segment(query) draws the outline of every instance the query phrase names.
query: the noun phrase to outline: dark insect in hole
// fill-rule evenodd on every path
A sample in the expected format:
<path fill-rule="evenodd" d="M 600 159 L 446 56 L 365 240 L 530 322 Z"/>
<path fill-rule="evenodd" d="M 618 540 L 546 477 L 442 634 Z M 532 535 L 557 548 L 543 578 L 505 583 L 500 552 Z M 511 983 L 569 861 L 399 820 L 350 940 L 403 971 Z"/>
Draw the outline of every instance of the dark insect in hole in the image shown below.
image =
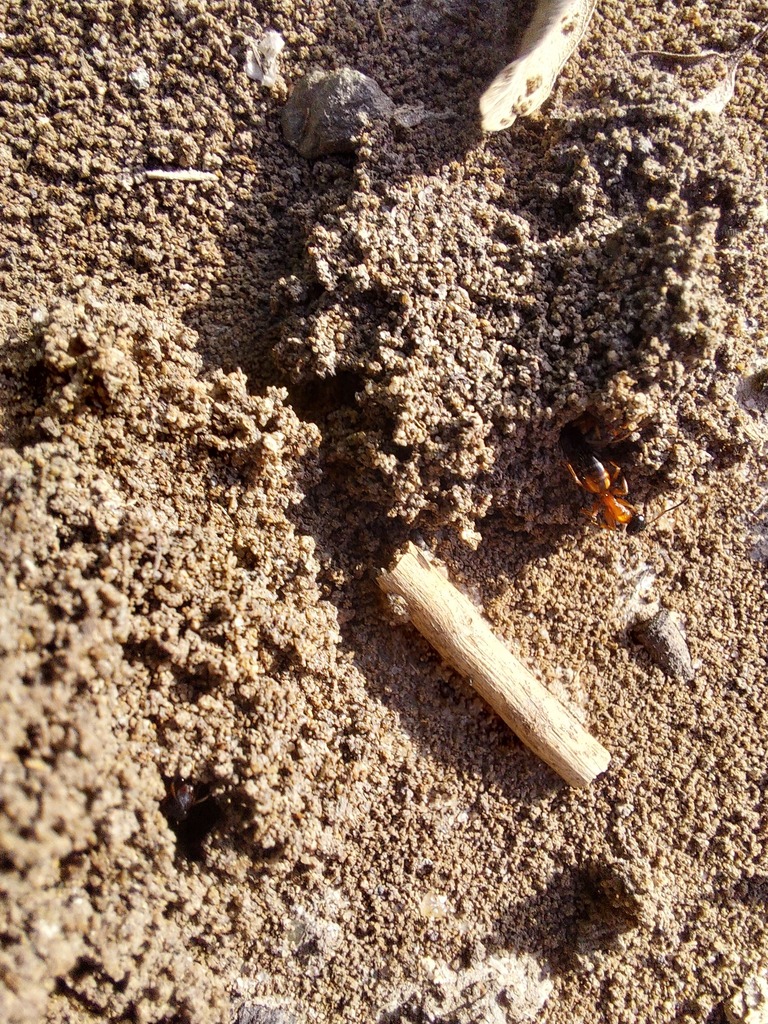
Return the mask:
<path fill-rule="evenodd" d="M 161 810 L 177 838 L 177 850 L 190 860 L 201 860 L 203 855 L 202 844 L 208 835 L 218 823 L 221 817 L 221 810 L 216 799 L 210 794 L 208 784 L 196 784 L 182 778 L 174 778 L 168 784 L 166 796 L 161 803 Z"/>

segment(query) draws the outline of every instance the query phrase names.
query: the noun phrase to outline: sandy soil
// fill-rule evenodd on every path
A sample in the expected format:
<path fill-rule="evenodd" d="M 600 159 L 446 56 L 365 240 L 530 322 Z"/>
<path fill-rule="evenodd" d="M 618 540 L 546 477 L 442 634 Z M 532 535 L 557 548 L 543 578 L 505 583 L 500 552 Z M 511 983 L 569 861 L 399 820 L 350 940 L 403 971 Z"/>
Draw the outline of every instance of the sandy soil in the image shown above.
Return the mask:
<path fill-rule="evenodd" d="M 627 55 L 638 49 L 732 52 L 768 18 L 765 1 L 601 3 L 587 36 L 542 113 L 495 137 L 478 132 L 477 97 L 513 47 L 524 13 L 499 2 L 280 0 L 253 5 L 227 0 L 32 0 L 0 4 L 0 267 L 3 597 L 0 624 L 0 1017 L 11 1024 L 93 1021 L 386 1022 L 717 1022 L 725 1000 L 768 958 L 766 818 L 766 414 L 768 223 L 765 54 L 743 58 L 734 97 L 720 116 L 690 111 L 713 69 L 665 70 Z M 435 552 L 503 636 L 613 753 L 611 769 L 586 790 L 571 790 L 531 755 L 386 603 L 374 578 L 407 538 Z M 307 162 L 283 142 L 279 115 L 291 84 L 310 68 L 347 65 L 373 76 L 397 104 L 417 104 L 446 117 L 373 127 L 354 156 Z M 633 500 L 654 515 L 687 495 L 688 501 L 636 538 L 591 527 L 557 449 L 560 429 L 585 409 L 638 429 L 619 453 Z M 658 603 L 684 626 L 697 672 L 690 683 L 667 677 L 628 633 L 634 617 Z M 277 86 L 261 88 L 244 74 L 246 42 L 270 26 L 286 38 Z M 201 801 L 180 826 L 168 820 L 168 785 L 183 776 Z M 216 174 L 207 184 L 142 181 L 135 170 L 192 167 Z"/>

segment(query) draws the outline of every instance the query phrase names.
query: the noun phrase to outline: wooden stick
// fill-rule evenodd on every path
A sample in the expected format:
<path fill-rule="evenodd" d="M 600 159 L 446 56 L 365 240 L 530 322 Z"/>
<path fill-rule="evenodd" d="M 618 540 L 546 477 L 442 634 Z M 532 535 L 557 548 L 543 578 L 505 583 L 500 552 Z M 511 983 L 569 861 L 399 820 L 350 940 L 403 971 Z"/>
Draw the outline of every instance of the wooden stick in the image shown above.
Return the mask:
<path fill-rule="evenodd" d="M 411 622 L 452 667 L 468 680 L 524 743 L 574 787 L 585 786 L 608 768 L 610 753 L 585 730 L 568 709 L 561 704 L 496 637 L 479 611 L 436 569 L 427 555 L 410 543 L 391 569 L 380 574 L 377 582 L 384 592 L 401 597 L 406 603 Z"/>

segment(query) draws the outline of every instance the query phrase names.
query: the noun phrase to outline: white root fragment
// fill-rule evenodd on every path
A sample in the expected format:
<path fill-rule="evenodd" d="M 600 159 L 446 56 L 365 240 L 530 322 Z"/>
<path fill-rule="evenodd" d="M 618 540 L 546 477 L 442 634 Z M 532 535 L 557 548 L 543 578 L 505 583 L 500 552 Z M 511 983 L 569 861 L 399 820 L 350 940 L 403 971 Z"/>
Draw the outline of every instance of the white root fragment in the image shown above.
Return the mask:
<path fill-rule="evenodd" d="M 558 701 L 498 639 L 480 612 L 436 568 L 426 554 L 409 543 L 407 548 L 390 569 L 381 573 L 377 581 L 381 589 L 404 600 L 411 622 L 452 667 L 466 678 L 526 745 L 572 786 L 583 787 L 606 770 L 610 761 L 610 753 L 588 733 L 568 709 Z"/>
<path fill-rule="evenodd" d="M 213 172 L 191 169 L 180 169 L 172 170 L 155 169 L 136 171 L 133 176 L 136 183 L 153 180 L 166 180 L 195 183 L 217 181 L 217 175 Z"/>
<path fill-rule="evenodd" d="M 500 73 L 482 95 L 480 103 L 483 130 L 488 132 L 499 131 L 512 125 L 517 117 L 529 115 L 538 109 L 548 98 L 558 75 L 582 39 L 596 6 L 596 0 L 539 0 L 533 19 L 523 37 L 517 58 Z"/>

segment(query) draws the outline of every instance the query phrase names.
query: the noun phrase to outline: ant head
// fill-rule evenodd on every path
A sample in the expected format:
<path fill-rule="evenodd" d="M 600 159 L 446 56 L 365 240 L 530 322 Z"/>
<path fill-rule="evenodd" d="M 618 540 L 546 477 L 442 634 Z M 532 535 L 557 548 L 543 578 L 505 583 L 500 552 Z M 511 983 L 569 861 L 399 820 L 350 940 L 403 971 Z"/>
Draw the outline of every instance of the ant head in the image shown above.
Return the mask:
<path fill-rule="evenodd" d="M 647 523 L 645 516 L 638 511 L 629 521 L 626 526 L 626 533 L 630 535 L 636 535 L 642 532 L 646 529 Z"/>
<path fill-rule="evenodd" d="M 184 780 L 178 779 L 171 782 L 167 796 L 163 802 L 165 815 L 172 825 L 179 825 L 187 819 L 194 806 L 199 802 L 193 786 Z"/>

